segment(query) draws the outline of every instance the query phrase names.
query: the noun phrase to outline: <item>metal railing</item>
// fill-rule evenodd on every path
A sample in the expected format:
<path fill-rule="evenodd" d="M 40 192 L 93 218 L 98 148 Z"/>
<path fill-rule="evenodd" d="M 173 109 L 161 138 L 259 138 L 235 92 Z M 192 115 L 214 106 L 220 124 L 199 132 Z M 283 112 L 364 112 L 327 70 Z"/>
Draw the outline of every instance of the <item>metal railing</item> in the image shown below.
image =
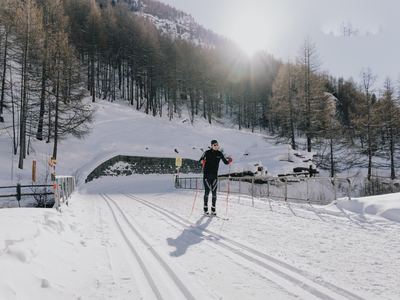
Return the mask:
<path fill-rule="evenodd" d="M 31 196 L 35 196 L 44 195 L 44 196 L 53 194 L 53 192 L 47 192 L 47 188 L 51 188 L 53 186 L 51 185 L 22 185 L 19 183 L 15 186 L 2 186 L 1 185 L 0 190 L 16 190 L 15 194 L 6 194 L 0 193 L 0 198 L 13 198 L 15 197 L 18 202 L 20 208 L 20 201 L 22 197 Z M 45 191 L 40 192 L 34 191 L 34 190 L 39 188 L 45 188 Z M 22 190 L 29 188 L 31 192 L 25 192 Z"/>
<path fill-rule="evenodd" d="M 63 204 L 65 202 L 68 207 L 68 199 L 71 195 L 73 192 L 75 188 L 75 178 L 72 176 L 55 176 L 54 185 L 54 187 L 55 207 L 57 211 L 61 212 L 61 200 L 60 202 L 61 198 Z"/>
<path fill-rule="evenodd" d="M 309 203 L 327 204 L 338 199 L 339 190 L 342 195 L 347 194 L 348 199 L 351 200 L 351 182 L 348 178 L 328 177 L 269 177 L 218 177 L 218 191 L 227 191 L 227 182 L 230 181 L 229 194 L 248 195 L 252 197 L 252 204 L 254 207 L 254 197 L 262 198 L 279 199 L 311 202 Z M 196 177 L 175 177 L 175 187 L 185 189 L 196 189 L 199 182 L 199 189 L 204 189 L 202 178 Z M 347 182 L 347 187 L 343 187 L 342 182 Z"/>

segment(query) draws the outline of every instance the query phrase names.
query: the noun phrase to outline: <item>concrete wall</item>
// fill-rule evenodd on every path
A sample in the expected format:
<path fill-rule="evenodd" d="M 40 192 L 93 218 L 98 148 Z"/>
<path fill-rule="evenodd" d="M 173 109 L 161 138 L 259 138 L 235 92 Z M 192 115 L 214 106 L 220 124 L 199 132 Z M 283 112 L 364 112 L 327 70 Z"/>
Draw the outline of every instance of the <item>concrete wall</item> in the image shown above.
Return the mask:
<path fill-rule="evenodd" d="M 108 160 L 100 165 L 88 175 L 88 176 L 85 180 L 86 183 L 102 176 L 123 176 L 135 174 L 176 174 L 175 158 L 150 157 L 130 156 L 118 155 Z M 189 159 L 182 159 L 182 165 L 180 168 L 180 173 L 201 173 L 201 165 L 198 161 Z M 114 165 L 119 162 L 126 163 L 124 168 L 113 168 Z"/>

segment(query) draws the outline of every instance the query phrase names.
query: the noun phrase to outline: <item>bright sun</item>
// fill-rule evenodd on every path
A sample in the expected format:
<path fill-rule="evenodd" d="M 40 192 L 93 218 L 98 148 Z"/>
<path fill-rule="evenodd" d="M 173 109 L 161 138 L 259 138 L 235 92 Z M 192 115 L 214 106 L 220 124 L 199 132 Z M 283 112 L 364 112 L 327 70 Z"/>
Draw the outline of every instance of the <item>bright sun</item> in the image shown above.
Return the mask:
<path fill-rule="evenodd" d="M 253 13 L 248 12 L 246 13 L 241 13 L 239 18 L 231 27 L 231 36 L 234 41 L 249 55 L 253 55 L 256 51 L 261 50 L 266 50 L 266 40 L 268 39 L 267 28 L 264 15 L 263 17 L 260 13 L 251 12 Z"/>

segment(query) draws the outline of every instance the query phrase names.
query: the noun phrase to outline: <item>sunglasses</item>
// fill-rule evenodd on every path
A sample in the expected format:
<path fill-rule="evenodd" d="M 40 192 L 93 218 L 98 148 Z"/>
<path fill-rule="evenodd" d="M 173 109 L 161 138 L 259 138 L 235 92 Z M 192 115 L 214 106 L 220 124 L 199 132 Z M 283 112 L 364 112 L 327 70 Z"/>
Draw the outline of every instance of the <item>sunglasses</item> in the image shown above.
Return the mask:
<path fill-rule="evenodd" d="M 211 146 L 218 146 L 218 144 L 214 144 Z"/>

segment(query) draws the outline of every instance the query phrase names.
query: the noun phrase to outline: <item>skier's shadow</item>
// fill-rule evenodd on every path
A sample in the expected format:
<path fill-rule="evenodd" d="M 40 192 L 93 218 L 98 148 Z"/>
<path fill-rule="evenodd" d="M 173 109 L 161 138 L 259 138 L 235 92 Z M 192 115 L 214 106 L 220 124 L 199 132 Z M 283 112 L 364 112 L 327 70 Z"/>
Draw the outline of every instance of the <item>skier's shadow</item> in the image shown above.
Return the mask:
<path fill-rule="evenodd" d="M 203 216 L 197 221 L 195 225 L 191 226 L 187 229 L 183 230 L 180 236 L 175 239 L 171 238 L 167 238 L 167 241 L 170 246 L 176 247 L 176 250 L 170 253 L 171 256 L 177 257 L 181 256 L 185 254 L 189 246 L 197 244 L 203 241 L 204 237 L 202 233 L 207 227 L 211 222 L 212 218 L 207 217 Z M 207 218 L 206 222 L 202 224 L 203 218 Z"/>

